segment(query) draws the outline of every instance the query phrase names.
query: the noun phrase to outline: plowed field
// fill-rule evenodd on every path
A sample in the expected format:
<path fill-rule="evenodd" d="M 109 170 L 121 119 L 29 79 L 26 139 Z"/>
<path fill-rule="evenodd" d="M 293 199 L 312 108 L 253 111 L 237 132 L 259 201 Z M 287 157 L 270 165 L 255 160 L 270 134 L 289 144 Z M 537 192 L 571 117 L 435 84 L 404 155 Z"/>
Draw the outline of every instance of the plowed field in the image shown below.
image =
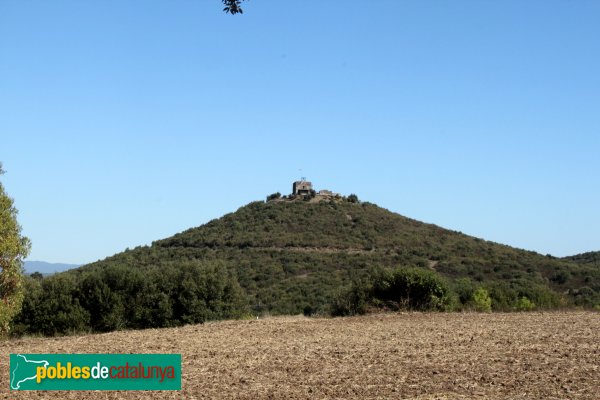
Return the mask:
<path fill-rule="evenodd" d="M 549 313 L 477 314 L 407 313 L 332 319 L 286 317 L 247 321 L 230 321 L 175 328 L 56 338 L 32 338 L 0 342 L 2 353 L 0 383 L 0 399 L 140 399 L 145 398 L 194 399 L 264 399 L 347 398 L 370 399 L 404 398 L 419 399 L 600 399 L 600 313 L 582 312 L 553 312 Z M 67 353 L 182 353 L 183 391 L 177 392 L 9 392 L 8 353 Z"/>

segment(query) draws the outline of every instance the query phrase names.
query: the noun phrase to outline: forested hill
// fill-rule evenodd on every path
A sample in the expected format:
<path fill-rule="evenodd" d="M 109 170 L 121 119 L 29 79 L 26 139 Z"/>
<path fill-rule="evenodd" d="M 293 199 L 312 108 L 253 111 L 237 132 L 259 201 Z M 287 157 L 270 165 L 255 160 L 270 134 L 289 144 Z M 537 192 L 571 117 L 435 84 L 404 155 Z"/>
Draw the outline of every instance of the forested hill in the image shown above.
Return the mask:
<path fill-rule="evenodd" d="M 600 251 L 593 252 L 588 252 L 575 255 L 566 257 L 563 258 L 568 261 L 572 261 L 579 264 L 583 264 L 594 265 L 600 267 Z"/>
<path fill-rule="evenodd" d="M 414 266 L 431 269 L 451 279 L 463 278 L 492 285 L 500 284 L 520 290 L 526 287 L 547 287 L 559 293 L 563 293 L 600 282 L 597 272 L 587 266 L 487 241 L 402 216 L 367 202 L 359 203 L 331 200 L 314 202 L 296 201 L 254 202 L 209 223 L 155 242 L 150 246 L 124 252 L 84 268 L 103 268 L 110 265 L 125 265 L 135 268 L 166 264 L 183 265 L 192 261 L 219 262 L 229 270 L 234 271 L 240 284 L 253 298 L 252 303 L 276 313 L 297 313 L 305 306 L 318 307 L 325 303 L 336 289 L 347 284 L 354 277 L 362 275 L 375 266 L 391 267 Z"/>
<path fill-rule="evenodd" d="M 380 268 L 415 267 L 441 275 L 448 281 L 457 300 L 457 309 L 469 303 L 476 288 L 484 288 L 490 294 L 494 310 L 513 310 L 525 296 L 539 309 L 573 305 L 592 307 L 600 303 L 600 269 L 595 266 L 538 254 L 487 241 L 411 219 L 349 196 L 345 198 L 316 198 L 254 202 L 209 223 L 155 242 L 151 245 L 128 250 L 94 263 L 33 283 L 22 313 L 23 330 L 50 334 L 67 330 L 112 330 L 120 327 L 139 328 L 201 322 L 209 319 L 232 318 L 249 313 L 288 314 L 326 312 L 336 294 Z M 46 325 L 39 310 L 48 304 L 56 304 L 47 312 L 67 316 L 63 328 L 54 319 L 49 331 L 38 327 Z M 72 302 L 64 307 L 48 299 L 56 293 Z M 69 316 L 78 316 L 86 322 L 74 328 Z"/>

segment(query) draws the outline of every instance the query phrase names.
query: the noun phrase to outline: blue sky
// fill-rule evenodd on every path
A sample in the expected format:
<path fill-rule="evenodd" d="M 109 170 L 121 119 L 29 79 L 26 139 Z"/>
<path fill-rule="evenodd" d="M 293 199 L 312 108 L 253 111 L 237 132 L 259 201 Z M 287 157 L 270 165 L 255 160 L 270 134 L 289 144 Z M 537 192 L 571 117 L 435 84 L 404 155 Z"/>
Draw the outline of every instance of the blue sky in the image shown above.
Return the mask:
<path fill-rule="evenodd" d="M 252 0 L 246 3 L 244 15 L 225 15 L 219 0 L 177 1 L 0 1 L 0 158 L 7 173 L 1 179 L 20 211 L 19 220 L 33 244 L 30 260 L 85 263 L 197 226 L 276 191 L 288 194 L 293 180 L 304 175 L 318 187 L 352 194 L 404 215 L 497 242 L 559 256 L 600 249 L 600 23 L 600 2 L 594 1 L 317 1 Z"/>

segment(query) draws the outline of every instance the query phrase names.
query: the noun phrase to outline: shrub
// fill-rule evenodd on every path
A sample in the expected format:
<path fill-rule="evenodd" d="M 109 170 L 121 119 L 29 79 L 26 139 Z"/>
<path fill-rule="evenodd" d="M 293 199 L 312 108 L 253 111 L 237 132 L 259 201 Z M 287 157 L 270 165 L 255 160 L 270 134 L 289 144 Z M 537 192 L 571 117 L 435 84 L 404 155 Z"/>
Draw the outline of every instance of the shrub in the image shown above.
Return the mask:
<path fill-rule="evenodd" d="M 472 281 L 468 278 L 461 278 L 454 281 L 452 289 L 458 298 L 459 302 L 464 306 L 468 306 L 471 302 L 473 298 L 473 295 L 476 289 L 476 287 Z"/>
<path fill-rule="evenodd" d="M 566 270 L 562 269 L 559 269 L 555 274 L 550 277 L 550 280 L 560 285 L 564 284 L 571 278 L 571 274 Z"/>
<path fill-rule="evenodd" d="M 532 311 L 536 307 L 534 303 L 526 297 L 524 296 L 518 299 L 515 306 L 516 310 L 521 311 Z"/>
<path fill-rule="evenodd" d="M 569 294 L 573 297 L 574 305 L 580 306 L 589 307 L 597 303 L 598 300 L 600 300 L 600 293 L 598 293 L 593 289 L 589 287 L 585 286 L 578 289 L 573 289 L 569 290 Z"/>
<path fill-rule="evenodd" d="M 492 308 L 492 300 L 489 294 L 486 289 L 480 287 L 473 293 L 472 300 L 475 311 L 486 312 L 491 312 Z"/>
<path fill-rule="evenodd" d="M 433 271 L 417 268 L 400 268 L 393 270 L 375 270 L 368 279 L 360 280 L 355 280 L 349 290 L 339 293 L 331 303 L 331 315 L 336 316 L 362 314 L 366 312 L 369 307 L 385 308 L 395 310 L 403 309 L 418 310 L 448 310 L 452 308 L 453 300 L 448 286 L 444 280 Z"/>
<path fill-rule="evenodd" d="M 266 200 L 268 201 L 266 202 L 281 198 L 281 193 L 277 192 L 267 196 Z"/>
<path fill-rule="evenodd" d="M 350 194 L 347 198 L 347 201 L 351 203 L 359 203 L 359 201 L 358 196 L 354 194 Z"/>
<path fill-rule="evenodd" d="M 383 302 L 388 306 L 398 309 L 429 310 L 446 310 L 450 304 L 450 291 L 445 281 L 438 275 L 432 271 L 416 268 L 399 268 L 392 271 L 384 271 L 376 277 L 373 287 L 372 297 Z"/>
<path fill-rule="evenodd" d="M 366 312 L 371 290 L 371 283 L 367 280 L 362 281 L 354 280 L 351 287 L 347 290 L 338 292 L 331 303 L 330 308 L 330 314 L 333 316 L 344 316 L 362 314 Z"/>
<path fill-rule="evenodd" d="M 554 291 L 553 291 L 547 286 L 524 281 L 512 282 L 512 285 L 517 291 L 517 295 L 518 299 L 525 297 L 533 303 L 535 308 L 546 309 L 550 309 L 558 307 L 562 304 L 562 299 L 560 295 Z"/>
<path fill-rule="evenodd" d="M 308 317 L 312 316 L 315 312 L 315 310 L 312 306 L 308 305 L 306 305 L 303 309 L 303 315 Z"/>

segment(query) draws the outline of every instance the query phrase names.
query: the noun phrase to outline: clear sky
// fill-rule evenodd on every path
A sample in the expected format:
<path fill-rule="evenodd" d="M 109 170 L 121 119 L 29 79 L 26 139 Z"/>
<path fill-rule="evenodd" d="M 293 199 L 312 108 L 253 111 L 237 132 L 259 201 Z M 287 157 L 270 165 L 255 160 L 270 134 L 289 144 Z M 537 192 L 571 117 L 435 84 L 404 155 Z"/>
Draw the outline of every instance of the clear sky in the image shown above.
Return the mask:
<path fill-rule="evenodd" d="M 1 179 L 20 212 L 19 220 L 33 244 L 30 260 L 85 263 L 197 226 L 276 191 L 290 193 L 292 180 L 304 175 L 320 188 L 353 194 L 404 215 L 497 242 L 559 256 L 600 249 L 600 1 L 586 1 L 398 1 L 250 0 L 243 15 L 225 15 L 219 0 L 45 1 L 0 0 L 0 158 L 7 172 Z"/>

